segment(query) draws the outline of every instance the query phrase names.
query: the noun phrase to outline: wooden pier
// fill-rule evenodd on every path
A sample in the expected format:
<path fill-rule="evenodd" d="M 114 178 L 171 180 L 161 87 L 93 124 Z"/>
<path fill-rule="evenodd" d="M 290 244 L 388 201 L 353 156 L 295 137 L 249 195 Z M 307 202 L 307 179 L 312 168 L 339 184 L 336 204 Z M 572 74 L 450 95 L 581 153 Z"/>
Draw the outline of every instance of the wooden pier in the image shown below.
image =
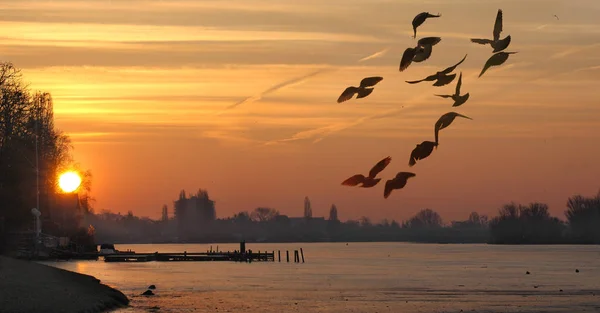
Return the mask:
<path fill-rule="evenodd" d="M 274 262 L 275 260 L 274 252 L 254 252 L 250 253 L 222 252 L 186 253 L 188 252 L 178 253 L 160 253 L 156 252 L 154 253 L 115 254 L 104 256 L 105 262 L 139 262 L 158 261 L 162 262 L 169 261 L 225 261 L 248 262 L 255 262 L 259 261 L 266 262 Z"/>
<path fill-rule="evenodd" d="M 186 250 L 182 253 L 161 253 L 157 252 L 151 253 L 121 253 L 106 255 L 104 257 L 104 262 L 143 262 L 156 261 L 160 262 L 187 261 L 223 261 L 246 262 L 276 262 L 275 251 L 259 251 L 255 252 L 251 250 L 246 250 L 245 246 L 245 242 L 240 242 L 240 250 L 223 252 L 224 251 L 212 251 L 212 246 L 210 251 L 198 253 L 188 253 Z M 294 249 L 294 263 L 300 263 L 300 254 L 302 259 L 302 263 L 304 263 L 304 254 L 301 247 L 300 251 Z M 278 261 L 281 262 L 281 251 L 277 250 Z M 286 250 L 287 262 L 290 263 L 289 252 Z M 241 250 L 245 252 L 240 253 Z"/>

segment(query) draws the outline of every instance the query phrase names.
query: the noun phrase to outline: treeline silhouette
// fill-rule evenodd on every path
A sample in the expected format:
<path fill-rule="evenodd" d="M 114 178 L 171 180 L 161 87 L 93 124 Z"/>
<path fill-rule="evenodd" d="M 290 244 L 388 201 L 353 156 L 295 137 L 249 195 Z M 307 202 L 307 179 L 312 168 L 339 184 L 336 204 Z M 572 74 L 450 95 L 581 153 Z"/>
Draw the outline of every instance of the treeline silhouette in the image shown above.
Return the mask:
<path fill-rule="evenodd" d="M 115 214 L 107 211 L 97 214 L 90 214 L 87 221 L 96 227 L 96 242 L 127 243 L 168 243 L 183 242 L 192 243 L 236 242 L 243 240 L 250 242 L 345 242 L 368 241 L 399 241 L 433 243 L 480 243 L 503 244 L 600 244 L 600 193 L 593 197 L 574 196 L 568 199 L 564 221 L 550 215 L 547 204 L 533 203 L 526 205 L 512 203 L 504 205 L 492 219 L 473 211 L 466 220 L 445 223 L 436 211 L 429 209 L 423 209 L 409 219 L 400 223 L 394 220 L 384 220 L 374 224 L 368 217 L 342 222 L 338 219 L 338 208 L 333 204 L 328 218 L 313 218 L 309 199 L 305 198 L 304 217 L 289 217 L 272 208 L 260 207 L 250 212 L 245 211 L 237 213 L 230 217 L 201 222 L 194 233 L 185 232 L 185 236 L 177 230 L 177 217 L 158 220 L 136 217 L 130 211 L 127 215 Z"/>
<path fill-rule="evenodd" d="M 86 233 L 86 228 L 80 228 L 77 219 L 67 218 L 60 212 L 57 198 L 60 192 L 57 185 L 58 175 L 66 169 L 77 170 L 84 176 L 78 199 L 82 208 L 87 209 L 91 200 L 88 196 L 90 190 L 91 172 L 82 172 L 72 158 L 70 138 L 55 127 L 54 122 L 52 96 L 48 93 L 30 91 L 23 79 L 21 71 L 8 62 L 1 62 L 0 67 L 0 253 L 4 246 L 8 233 L 32 228 L 33 221 L 32 208 L 36 208 L 41 211 L 42 226 L 43 232 L 58 236 L 80 237 L 81 232 Z M 37 197 L 38 183 L 39 185 L 39 207 Z M 39 158 L 36 165 L 36 153 Z"/>

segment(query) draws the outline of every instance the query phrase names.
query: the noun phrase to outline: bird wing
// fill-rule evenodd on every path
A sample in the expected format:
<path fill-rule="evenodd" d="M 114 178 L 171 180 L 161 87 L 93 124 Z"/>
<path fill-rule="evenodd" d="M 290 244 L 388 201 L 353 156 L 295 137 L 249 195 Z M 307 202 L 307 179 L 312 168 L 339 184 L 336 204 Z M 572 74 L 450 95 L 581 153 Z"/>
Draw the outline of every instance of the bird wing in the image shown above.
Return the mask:
<path fill-rule="evenodd" d="M 374 89 L 372 88 L 361 88 L 357 90 L 357 99 L 363 98 L 369 95 L 373 92 Z"/>
<path fill-rule="evenodd" d="M 421 147 L 421 145 L 419 144 L 412 150 L 409 161 L 409 166 L 411 167 L 415 165 L 418 158 L 418 154 Z"/>
<path fill-rule="evenodd" d="M 432 45 L 426 45 L 424 46 L 420 46 L 415 53 L 415 54 L 412 61 L 415 62 L 422 62 L 426 60 L 431 56 L 432 52 Z"/>
<path fill-rule="evenodd" d="M 503 23 L 503 14 L 501 9 L 498 9 L 498 10 L 495 22 L 493 34 L 493 39 L 494 41 L 498 41 L 500 36 L 501 31 L 502 33 Z"/>
<path fill-rule="evenodd" d="M 364 182 L 366 178 L 364 175 L 360 174 L 357 174 L 347 179 L 341 183 L 341 185 L 350 186 L 355 186 L 359 184 Z"/>
<path fill-rule="evenodd" d="M 401 72 L 405 70 L 411 63 L 414 57 L 416 52 L 416 48 L 407 48 L 404 52 L 400 63 L 399 70 Z"/>
<path fill-rule="evenodd" d="M 495 53 L 503 50 L 507 48 L 509 45 L 511 41 L 511 36 L 509 35 L 503 39 L 499 40 L 492 44 L 492 45 L 494 48 L 493 53 Z"/>
<path fill-rule="evenodd" d="M 448 74 L 452 72 L 458 66 L 462 63 L 463 63 L 467 56 L 467 54 L 465 54 L 465 55 L 461 61 L 460 61 L 456 64 L 452 66 L 447 68 L 440 72 L 440 73 L 444 74 Z"/>
<path fill-rule="evenodd" d="M 431 46 L 435 45 L 441 41 L 441 37 L 425 37 L 418 40 L 418 45 L 420 46 L 433 45 Z"/>
<path fill-rule="evenodd" d="M 423 79 L 414 81 L 406 81 L 407 83 L 412 84 L 413 84 L 425 81 L 434 81 L 438 79 L 438 75 L 437 74 L 433 74 Z"/>
<path fill-rule="evenodd" d="M 502 61 L 502 56 L 504 52 L 499 52 L 497 53 L 492 55 L 486 62 L 483 68 L 478 77 L 480 77 L 492 66 L 502 65 L 501 64 L 505 61 Z"/>
<path fill-rule="evenodd" d="M 352 86 L 347 88 L 346 88 L 337 100 L 338 103 L 342 103 L 343 102 L 351 99 L 358 90 L 358 88 Z"/>
<path fill-rule="evenodd" d="M 443 115 L 437 120 L 434 127 L 435 135 L 435 142 L 438 143 L 439 143 L 438 139 L 439 131 L 440 130 L 448 126 L 449 125 L 448 121 L 449 115 L 449 113 L 447 113 Z"/>
<path fill-rule="evenodd" d="M 370 87 L 374 86 L 378 83 L 384 78 L 382 77 L 368 77 L 363 79 L 362 79 L 360 83 L 360 87 L 364 88 L 366 87 Z"/>
<path fill-rule="evenodd" d="M 370 178 L 374 178 L 382 171 L 388 166 L 391 161 L 391 157 L 388 156 L 380 161 L 370 170 L 369 175 Z"/>
<path fill-rule="evenodd" d="M 493 41 L 489 39 L 471 39 L 470 38 L 471 42 L 480 44 L 485 45 L 485 44 L 489 44 L 493 43 Z"/>
<path fill-rule="evenodd" d="M 456 86 L 455 93 L 458 96 L 460 96 L 460 90 L 462 83 L 462 72 L 460 72 L 459 78 Z"/>
<path fill-rule="evenodd" d="M 468 119 L 473 120 L 473 119 L 467 116 L 457 113 L 454 114 L 458 117 L 462 117 Z"/>
<path fill-rule="evenodd" d="M 399 179 L 406 180 L 412 177 L 416 176 L 416 174 L 411 172 L 400 172 L 396 175 L 396 179 Z"/>
<path fill-rule="evenodd" d="M 384 189 L 384 198 L 387 199 L 391 193 L 394 188 L 393 189 L 394 180 L 387 180 Z"/>
<path fill-rule="evenodd" d="M 456 75 L 457 74 L 453 74 L 449 75 L 444 75 L 438 78 L 434 84 L 432 85 L 437 87 L 441 86 L 444 86 L 450 83 L 455 79 Z"/>
<path fill-rule="evenodd" d="M 451 95 L 439 95 L 435 94 L 435 96 L 436 96 L 444 98 L 450 98 L 453 96 Z"/>

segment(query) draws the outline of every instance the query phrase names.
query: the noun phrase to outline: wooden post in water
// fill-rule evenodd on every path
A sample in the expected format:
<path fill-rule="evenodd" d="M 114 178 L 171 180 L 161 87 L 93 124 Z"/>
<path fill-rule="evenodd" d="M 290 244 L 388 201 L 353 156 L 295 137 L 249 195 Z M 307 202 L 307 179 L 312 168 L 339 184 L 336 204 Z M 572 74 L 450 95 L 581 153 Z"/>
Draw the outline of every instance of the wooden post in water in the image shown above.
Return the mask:
<path fill-rule="evenodd" d="M 280 263 L 281 261 L 281 254 L 279 249 L 278 251 L 278 259 Z"/>
<path fill-rule="evenodd" d="M 304 249 L 300 248 L 300 252 L 302 257 L 302 263 L 304 263 L 304 257 L 303 250 Z"/>
<path fill-rule="evenodd" d="M 297 263 L 299 262 L 299 257 L 298 250 L 294 250 L 294 262 Z"/>
<path fill-rule="evenodd" d="M 288 264 L 289 262 L 289 250 L 286 250 L 286 257 Z"/>

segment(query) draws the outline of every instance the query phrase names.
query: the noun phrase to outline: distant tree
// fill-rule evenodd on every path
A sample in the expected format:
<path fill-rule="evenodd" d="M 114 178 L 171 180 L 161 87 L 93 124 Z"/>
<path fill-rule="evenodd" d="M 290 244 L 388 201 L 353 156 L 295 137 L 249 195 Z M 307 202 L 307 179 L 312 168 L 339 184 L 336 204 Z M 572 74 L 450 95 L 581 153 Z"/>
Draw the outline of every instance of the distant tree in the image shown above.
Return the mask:
<path fill-rule="evenodd" d="M 308 219 L 312 218 L 312 210 L 311 203 L 307 195 L 304 200 L 304 216 L 307 220 Z"/>
<path fill-rule="evenodd" d="M 390 227 L 395 228 L 400 228 L 400 224 L 397 222 L 398 221 L 392 220 L 390 224 Z"/>
<path fill-rule="evenodd" d="M 273 220 L 280 214 L 277 210 L 271 208 L 261 207 L 257 207 L 250 215 L 251 219 L 256 222 L 265 222 Z"/>
<path fill-rule="evenodd" d="M 577 195 L 570 197 L 567 202 L 567 209 L 565 213 L 569 226 L 570 235 L 577 243 L 600 243 L 600 192 L 597 196 L 589 198 Z"/>
<path fill-rule="evenodd" d="M 440 215 L 436 212 L 430 209 L 423 209 L 414 216 L 404 223 L 403 227 L 408 228 L 439 228 L 443 226 L 443 221 Z"/>
<path fill-rule="evenodd" d="M 363 227 L 367 227 L 372 226 L 372 222 L 371 222 L 370 218 L 366 217 L 367 216 L 362 216 L 360 219 L 360 225 Z"/>
<path fill-rule="evenodd" d="M 244 223 L 251 222 L 252 220 L 249 213 L 245 211 L 244 211 L 236 214 L 234 214 L 233 219 L 234 223 Z"/>
<path fill-rule="evenodd" d="M 526 206 L 511 203 L 503 206 L 499 211 L 499 215 L 490 221 L 490 232 L 492 243 L 519 244 L 537 244 L 556 243 L 561 241 L 563 226 L 562 222 L 549 214 L 548 205 L 541 203 L 532 203 Z"/>
<path fill-rule="evenodd" d="M 339 221 L 338 216 L 338 212 L 337 208 L 335 204 L 332 204 L 331 209 L 330 207 L 329 217 L 329 221 L 336 222 L 338 222 Z"/>

